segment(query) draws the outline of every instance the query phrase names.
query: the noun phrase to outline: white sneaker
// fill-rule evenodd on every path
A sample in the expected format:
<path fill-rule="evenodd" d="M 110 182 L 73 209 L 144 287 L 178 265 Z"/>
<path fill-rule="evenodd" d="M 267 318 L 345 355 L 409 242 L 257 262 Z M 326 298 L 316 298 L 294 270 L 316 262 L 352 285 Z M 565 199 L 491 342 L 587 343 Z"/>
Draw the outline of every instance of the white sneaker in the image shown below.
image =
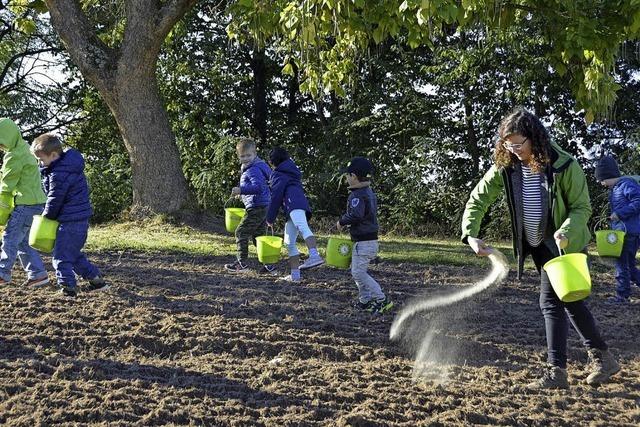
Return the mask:
<path fill-rule="evenodd" d="M 302 270 L 308 269 L 322 265 L 325 262 L 323 258 L 319 256 L 315 256 L 317 257 L 309 257 L 304 263 L 299 266 L 299 269 Z"/>
<path fill-rule="evenodd" d="M 278 278 L 277 281 L 281 282 L 298 283 L 302 280 L 300 278 L 296 279 L 295 280 L 291 274 L 289 274 L 289 275 Z"/>

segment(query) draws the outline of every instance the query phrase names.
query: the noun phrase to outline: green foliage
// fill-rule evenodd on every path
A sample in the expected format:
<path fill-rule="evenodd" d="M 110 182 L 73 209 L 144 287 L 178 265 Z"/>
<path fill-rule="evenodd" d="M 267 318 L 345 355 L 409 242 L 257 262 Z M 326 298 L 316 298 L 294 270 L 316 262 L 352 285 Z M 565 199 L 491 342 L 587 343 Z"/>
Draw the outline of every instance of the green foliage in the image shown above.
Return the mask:
<path fill-rule="evenodd" d="M 367 3 L 361 0 L 308 0 L 300 4 L 288 0 L 268 1 L 242 1 L 230 2 L 229 11 L 233 17 L 228 29 L 229 36 L 241 42 L 252 41 L 262 46 L 273 40 L 281 51 L 291 55 L 285 62 L 285 72 L 291 72 L 286 66 L 292 59 L 300 70 L 303 82 L 300 88 L 316 97 L 331 90 L 344 95 L 344 86 L 352 81 L 358 57 L 369 49 L 370 43 L 381 44 L 390 38 L 402 40 L 414 49 L 420 46 L 434 47 L 433 39 L 452 30 L 460 32 L 471 31 L 485 27 L 498 33 L 508 31 L 535 22 L 538 33 L 551 48 L 545 55 L 562 75 L 569 71 L 569 80 L 579 107 L 587 109 L 586 118 L 589 123 L 598 114 L 604 113 L 613 105 L 619 86 L 614 80 L 612 74 L 619 47 L 626 40 L 637 39 L 640 35 L 640 16 L 638 0 L 563 0 L 506 2 L 498 0 L 407 0 L 400 3 L 389 0 Z"/>
<path fill-rule="evenodd" d="M 91 191 L 90 196 L 94 211 L 92 221 L 101 222 L 112 220 L 116 218 L 126 209 L 131 206 L 132 198 L 130 161 L 117 127 L 113 118 L 105 104 L 93 88 L 84 86 L 83 108 L 86 116 L 84 120 L 70 127 L 65 139 L 66 144 L 77 149 L 84 155 L 86 163 L 85 170 Z"/>

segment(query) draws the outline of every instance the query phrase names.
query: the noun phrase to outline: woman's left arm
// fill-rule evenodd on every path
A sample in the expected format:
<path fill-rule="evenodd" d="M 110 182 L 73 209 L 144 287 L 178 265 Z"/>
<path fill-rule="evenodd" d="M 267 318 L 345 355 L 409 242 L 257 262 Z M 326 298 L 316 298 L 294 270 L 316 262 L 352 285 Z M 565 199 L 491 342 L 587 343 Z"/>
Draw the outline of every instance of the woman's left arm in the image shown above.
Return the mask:
<path fill-rule="evenodd" d="M 588 221 L 592 212 L 586 177 L 578 162 L 575 159 L 566 170 L 560 175 L 560 186 L 561 196 L 565 200 L 567 209 L 567 215 L 565 220 L 557 231 L 563 234 L 568 238 L 570 243 L 580 233 L 580 229 L 586 229 Z"/>

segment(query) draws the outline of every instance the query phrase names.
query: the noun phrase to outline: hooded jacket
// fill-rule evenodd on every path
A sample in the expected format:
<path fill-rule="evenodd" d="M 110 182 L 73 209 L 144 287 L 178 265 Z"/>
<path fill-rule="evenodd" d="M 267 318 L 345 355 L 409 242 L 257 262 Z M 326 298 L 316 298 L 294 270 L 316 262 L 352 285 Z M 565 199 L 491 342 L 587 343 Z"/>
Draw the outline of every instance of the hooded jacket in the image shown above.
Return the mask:
<path fill-rule="evenodd" d="M 622 230 L 629 234 L 640 234 L 640 185 L 634 178 L 628 177 L 622 177 L 611 189 L 609 196 L 609 200 L 612 213 L 614 213 L 619 217 L 623 224 L 619 222 L 612 222 L 613 229 Z"/>
<path fill-rule="evenodd" d="M 558 252 L 553 241 L 553 232 L 560 231 L 568 237 L 568 246 L 563 250 L 567 253 L 580 252 L 584 250 L 591 238 L 587 223 L 591 215 L 591 207 L 586 178 L 582 169 L 576 160 L 552 141 L 550 151 L 551 163 L 545 168 L 546 192 L 543 196 L 543 221 L 547 222 L 544 235 L 545 243 L 554 254 Z M 505 191 L 511 220 L 514 254 L 518 260 L 518 279 L 522 274 L 525 256 L 522 218 L 518 217 L 516 197 L 521 197 L 521 188 L 514 188 L 514 183 L 517 179 L 516 167 L 500 168 L 493 165 L 475 187 L 466 205 L 462 221 L 462 241 L 466 243 L 469 236 L 478 237 L 481 222 L 490 205 Z"/>
<path fill-rule="evenodd" d="M 241 166 L 240 191 L 243 203 L 246 208 L 261 207 L 265 207 L 269 205 L 270 199 L 269 182 L 272 172 L 269 166 L 257 156 L 250 164 Z"/>
<path fill-rule="evenodd" d="M 278 165 L 274 170 L 271 176 L 270 186 L 271 188 L 271 198 L 266 219 L 267 223 L 273 223 L 277 216 L 280 207 L 288 218 L 291 211 L 298 209 L 305 210 L 307 219 L 311 218 L 311 209 L 308 201 L 304 193 L 301 181 L 302 173 L 291 159 L 287 159 Z"/>
<path fill-rule="evenodd" d="M 52 162 L 49 166 L 41 168 L 44 188 L 47 198 L 43 216 L 62 222 L 69 222 L 86 220 L 91 217 L 93 211 L 90 203 L 88 183 L 84 174 L 84 160 L 79 151 L 72 149 L 62 152 L 59 158 Z"/>
<path fill-rule="evenodd" d="M 42 186 L 36 157 L 31 153 L 29 145 L 22 138 L 18 127 L 11 119 L 3 118 L 0 122 L 0 143 L 5 151 L 2 167 L 0 171 L 0 193 L 7 195 L 15 196 L 15 205 L 35 205 L 44 203 L 46 199 Z"/>

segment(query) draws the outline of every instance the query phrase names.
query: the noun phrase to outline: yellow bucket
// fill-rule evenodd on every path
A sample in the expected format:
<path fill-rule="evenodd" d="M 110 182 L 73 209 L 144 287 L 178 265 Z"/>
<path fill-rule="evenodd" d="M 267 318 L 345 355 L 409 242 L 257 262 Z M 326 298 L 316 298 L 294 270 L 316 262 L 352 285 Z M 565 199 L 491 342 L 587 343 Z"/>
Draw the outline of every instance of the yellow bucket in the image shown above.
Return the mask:
<path fill-rule="evenodd" d="M 350 240 L 342 238 L 331 237 L 328 241 L 326 252 L 326 260 L 327 264 L 336 267 L 345 269 L 350 267 L 353 244 Z"/>
<path fill-rule="evenodd" d="M 246 212 L 245 208 L 225 208 L 225 226 L 227 231 L 231 233 L 235 232 L 235 231 Z"/>
<path fill-rule="evenodd" d="M 604 257 L 619 257 L 622 251 L 626 232 L 626 227 L 622 221 L 620 221 L 625 231 L 607 229 L 595 231 L 596 237 L 596 245 L 599 256 Z M 602 219 L 597 222 L 595 228 L 599 228 L 599 225 L 605 220 Z"/>
<path fill-rule="evenodd" d="M 283 240 L 281 237 L 275 236 L 258 236 L 256 238 L 258 259 L 261 263 L 266 264 L 273 264 L 277 263 L 280 259 Z"/>
<path fill-rule="evenodd" d="M 41 215 L 34 215 L 29 237 L 29 245 L 35 249 L 47 253 L 52 252 L 54 247 L 59 223 L 57 221 L 49 219 Z"/>
<path fill-rule="evenodd" d="M 572 253 L 557 257 L 547 262 L 543 267 L 547 273 L 552 286 L 559 299 L 564 302 L 573 302 L 581 300 L 589 296 L 591 292 L 591 279 L 587 262 L 587 255 L 580 253 Z"/>
<path fill-rule="evenodd" d="M 2 194 L 0 197 L 0 226 L 6 225 L 11 214 L 14 208 L 14 198 L 13 194 Z"/>

